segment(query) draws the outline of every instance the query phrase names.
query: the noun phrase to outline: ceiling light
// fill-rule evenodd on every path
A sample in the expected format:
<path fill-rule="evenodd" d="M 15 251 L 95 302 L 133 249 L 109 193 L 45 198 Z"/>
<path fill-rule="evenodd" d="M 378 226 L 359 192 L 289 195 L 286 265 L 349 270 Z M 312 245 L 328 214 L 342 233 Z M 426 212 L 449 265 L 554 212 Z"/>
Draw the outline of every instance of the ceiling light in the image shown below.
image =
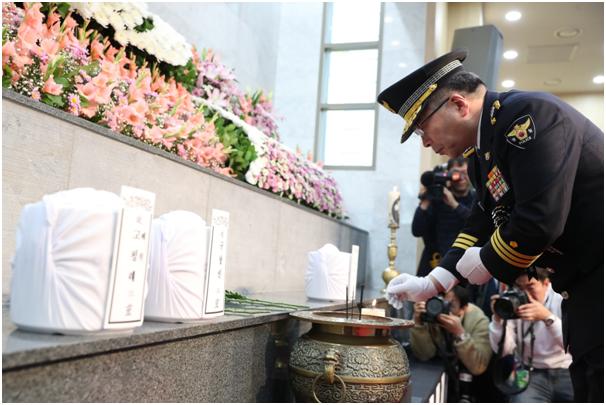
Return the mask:
<path fill-rule="evenodd" d="M 546 80 L 543 83 L 544 85 L 549 86 L 551 87 L 560 85 L 562 82 L 563 81 L 559 78 L 554 78 Z"/>
<path fill-rule="evenodd" d="M 565 39 L 569 39 L 574 38 L 578 36 L 583 32 L 580 28 L 572 27 L 564 27 L 555 31 L 554 35 L 558 38 Z"/>
<path fill-rule="evenodd" d="M 602 75 L 598 75 L 593 78 L 593 83 L 598 84 L 603 84 L 604 82 L 604 76 Z"/>
<path fill-rule="evenodd" d="M 505 88 L 510 88 L 514 86 L 515 84 L 516 83 L 512 80 L 511 80 L 507 79 L 509 80 L 505 80 L 500 84 Z"/>
<path fill-rule="evenodd" d="M 508 51 L 504 52 L 503 56 L 505 59 L 512 60 L 518 57 L 518 52 L 514 50 L 506 50 Z"/>
<path fill-rule="evenodd" d="M 399 46 L 400 44 L 401 43 L 397 40 L 393 40 L 392 42 L 391 40 L 391 45 L 395 47 Z"/>
<path fill-rule="evenodd" d="M 518 11 L 509 11 L 505 16 L 506 20 L 511 21 L 516 21 L 520 19 L 521 17 L 521 13 Z"/>
<path fill-rule="evenodd" d="M 393 22 L 393 17 L 389 16 L 385 16 L 384 21 L 384 22 L 388 24 Z"/>
<path fill-rule="evenodd" d="M 397 65 L 401 68 L 406 68 L 407 66 L 407 64 L 403 62 L 401 62 Z"/>

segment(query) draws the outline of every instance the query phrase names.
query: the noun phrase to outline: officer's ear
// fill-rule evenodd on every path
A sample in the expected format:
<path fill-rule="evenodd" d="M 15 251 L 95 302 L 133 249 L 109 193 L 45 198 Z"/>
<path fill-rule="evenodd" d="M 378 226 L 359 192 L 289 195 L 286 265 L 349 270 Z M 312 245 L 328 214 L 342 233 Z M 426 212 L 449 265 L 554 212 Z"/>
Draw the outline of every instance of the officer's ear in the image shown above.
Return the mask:
<path fill-rule="evenodd" d="M 457 112 L 461 118 L 467 118 L 470 113 L 470 109 L 469 100 L 463 95 L 459 93 L 452 93 L 450 96 L 449 102 L 455 106 Z"/>

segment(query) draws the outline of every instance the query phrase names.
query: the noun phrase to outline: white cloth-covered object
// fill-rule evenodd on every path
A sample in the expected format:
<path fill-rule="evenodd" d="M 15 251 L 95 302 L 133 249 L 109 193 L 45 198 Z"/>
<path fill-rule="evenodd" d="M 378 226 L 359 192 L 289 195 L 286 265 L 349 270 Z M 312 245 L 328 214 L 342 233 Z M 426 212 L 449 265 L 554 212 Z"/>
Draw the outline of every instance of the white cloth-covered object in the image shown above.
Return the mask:
<path fill-rule="evenodd" d="M 203 219 L 194 213 L 186 211 L 172 211 L 161 216 L 153 221 L 151 240 L 151 251 L 150 270 L 148 274 L 148 294 L 145 306 L 145 319 L 175 322 L 193 321 L 201 319 L 203 312 L 204 285 L 207 263 L 209 228 Z"/>
<path fill-rule="evenodd" d="M 10 310 L 11 320 L 19 327 L 35 331 L 67 333 L 93 332 L 103 330 L 105 312 L 110 281 L 116 222 L 123 205 L 122 199 L 115 194 L 90 188 L 80 188 L 45 195 L 41 201 L 26 205 L 22 211 L 16 234 L 16 250 L 12 265 L 12 274 Z"/>
<path fill-rule="evenodd" d="M 308 265 L 305 277 L 305 285 L 307 297 L 312 299 L 327 300 L 344 300 L 346 296 L 346 290 L 349 275 L 351 254 L 339 251 L 338 248 L 331 244 L 326 244 L 321 249 L 314 251 L 308 253 Z"/>

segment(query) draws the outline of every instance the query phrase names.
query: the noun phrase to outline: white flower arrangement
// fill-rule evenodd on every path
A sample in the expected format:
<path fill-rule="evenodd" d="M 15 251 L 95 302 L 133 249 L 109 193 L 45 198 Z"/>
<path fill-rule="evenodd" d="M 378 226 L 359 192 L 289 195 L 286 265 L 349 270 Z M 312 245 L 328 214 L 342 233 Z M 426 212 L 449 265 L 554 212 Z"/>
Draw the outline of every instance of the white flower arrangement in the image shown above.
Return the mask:
<path fill-rule="evenodd" d="M 185 66 L 192 55 L 191 51 L 192 47 L 185 38 L 157 15 L 148 11 L 146 4 L 141 2 L 123 3 L 103 2 L 105 3 L 70 3 L 70 8 L 74 10 L 84 18 L 89 19 L 91 18 L 104 27 L 111 26 L 115 32 L 114 39 L 124 46 L 130 45 L 144 51 L 162 61 L 175 66 Z M 143 23 L 145 18 L 153 21 L 153 28 L 143 32 L 138 32 L 135 28 Z M 165 40 L 170 37 L 170 41 Z"/>

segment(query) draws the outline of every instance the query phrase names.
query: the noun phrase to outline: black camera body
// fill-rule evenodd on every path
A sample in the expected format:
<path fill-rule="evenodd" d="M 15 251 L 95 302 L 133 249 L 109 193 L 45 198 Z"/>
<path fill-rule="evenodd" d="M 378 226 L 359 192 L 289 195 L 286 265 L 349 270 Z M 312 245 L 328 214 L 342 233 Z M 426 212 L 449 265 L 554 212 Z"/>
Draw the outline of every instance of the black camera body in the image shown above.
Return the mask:
<path fill-rule="evenodd" d="M 518 319 L 517 311 L 520 306 L 529 303 L 526 293 L 518 289 L 514 289 L 510 289 L 500 294 L 499 298 L 495 300 L 494 307 L 494 312 L 502 319 Z"/>
<path fill-rule="evenodd" d="M 437 323 L 437 316 L 441 314 L 450 314 L 450 303 L 440 296 L 436 296 L 431 298 L 426 301 L 426 312 L 422 313 L 420 317 L 421 321 L 431 323 Z"/>
<path fill-rule="evenodd" d="M 421 182 L 427 191 L 422 197 L 430 200 L 431 201 L 441 201 L 443 197 L 443 190 L 448 181 L 456 182 L 461 179 L 460 173 L 455 171 L 448 171 L 441 166 L 436 166 L 433 170 L 424 172 L 421 176 Z"/>

